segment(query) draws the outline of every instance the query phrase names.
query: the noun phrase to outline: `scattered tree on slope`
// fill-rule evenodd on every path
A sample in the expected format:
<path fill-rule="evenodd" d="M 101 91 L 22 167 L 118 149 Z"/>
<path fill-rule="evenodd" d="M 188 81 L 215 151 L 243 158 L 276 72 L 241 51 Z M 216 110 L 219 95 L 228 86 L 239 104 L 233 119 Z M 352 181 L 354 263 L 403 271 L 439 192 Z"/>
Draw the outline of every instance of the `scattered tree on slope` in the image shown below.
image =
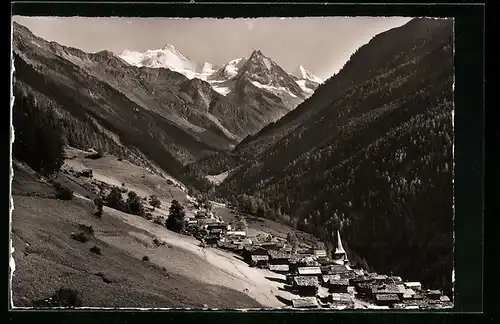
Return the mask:
<path fill-rule="evenodd" d="M 166 221 L 165 226 L 170 230 L 177 232 L 181 232 L 184 228 L 184 221 L 185 213 L 184 208 L 177 200 L 173 200 L 169 209 L 169 215 Z"/>

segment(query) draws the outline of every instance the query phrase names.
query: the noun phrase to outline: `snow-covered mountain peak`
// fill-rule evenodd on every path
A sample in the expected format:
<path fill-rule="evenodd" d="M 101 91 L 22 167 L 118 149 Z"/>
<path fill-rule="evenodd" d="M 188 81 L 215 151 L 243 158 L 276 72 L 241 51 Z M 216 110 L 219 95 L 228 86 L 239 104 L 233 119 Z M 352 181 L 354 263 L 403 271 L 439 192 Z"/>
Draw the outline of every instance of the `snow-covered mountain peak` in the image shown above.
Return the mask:
<path fill-rule="evenodd" d="M 172 45 L 168 44 L 159 49 L 149 50 L 142 53 L 125 49 L 119 57 L 126 61 L 128 63 L 139 67 L 143 66 L 153 68 L 166 68 L 184 75 L 190 79 L 197 77 L 197 65 L 189 59 Z"/>
<path fill-rule="evenodd" d="M 299 65 L 292 74 L 294 76 L 298 78 L 299 79 L 303 79 L 311 81 L 318 83 L 322 83 L 323 81 L 319 78 L 304 68 L 304 66 L 300 65 Z"/>
<path fill-rule="evenodd" d="M 177 51 L 177 50 L 174 45 L 170 44 L 167 44 L 163 46 L 163 48 L 164 50 Z"/>
<path fill-rule="evenodd" d="M 240 68 L 246 63 L 247 59 L 246 57 L 244 57 L 240 58 L 234 59 L 225 64 L 212 74 L 209 78 L 209 80 L 214 80 L 221 81 L 228 80 L 234 77 L 238 74 Z"/>

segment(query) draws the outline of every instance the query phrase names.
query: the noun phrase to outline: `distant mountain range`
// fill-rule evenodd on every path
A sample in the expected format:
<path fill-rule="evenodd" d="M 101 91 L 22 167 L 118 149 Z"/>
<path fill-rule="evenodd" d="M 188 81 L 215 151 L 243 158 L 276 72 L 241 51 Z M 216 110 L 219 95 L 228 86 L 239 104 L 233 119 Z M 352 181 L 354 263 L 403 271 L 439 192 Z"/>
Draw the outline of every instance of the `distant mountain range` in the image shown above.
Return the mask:
<path fill-rule="evenodd" d="M 148 50 L 142 53 L 128 50 L 124 51 L 118 56 L 130 64 L 140 67 L 161 68 L 166 68 L 184 75 L 189 79 L 197 78 L 209 82 L 216 91 L 223 95 L 226 95 L 235 88 L 226 86 L 228 81 L 234 78 L 239 74 L 240 70 L 248 60 L 247 56 L 229 61 L 221 66 L 214 65 L 207 62 L 197 63 L 188 58 L 171 44 L 167 44 L 163 48 L 154 50 Z M 322 80 L 308 71 L 300 64 L 291 75 L 307 96 L 313 93 Z M 294 95 L 295 93 L 294 89 L 289 89 L 285 87 L 281 89 L 275 89 L 268 84 L 264 84 L 261 88 L 274 92 L 288 92 Z M 271 67 L 272 64 L 277 65 L 259 52 L 254 50 L 254 53 L 260 53 L 261 58 L 255 61 L 258 65 L 260 60 L 267 66 Z M 251 54 L 250 58 L 253 58 Z"/>
<path fill-rule="evenodd" d="M 215 152 L 229 150 L 245 137 L 259 131 L 263 126 L 278 119 L 293 109 L 311 94 L 312 87 L 304 91 L 296 80 L 274 62 L 256 50 L 246 59 L 234 60 L 218 68 L 208 63 L 194 63 L 169 44 L 161 49 L 139 53 L 127 51 L 118 56 L 109 51 L 89 53 L 36 37 L 27 27 L 14 23 L 13 36 L 13 46 L 15 65 L 15 86 L 18 92 L 43 99 L 47 104 L 56 107 L 64 118 L 80 125 L 81 130 L 96 129 L 96 133 L 75 138 L 72 143 L 75 147 L 92 146 L 102 146 L 135 156 L 161 166 L 173 175 L 179 175 L 181 166 Z"/>

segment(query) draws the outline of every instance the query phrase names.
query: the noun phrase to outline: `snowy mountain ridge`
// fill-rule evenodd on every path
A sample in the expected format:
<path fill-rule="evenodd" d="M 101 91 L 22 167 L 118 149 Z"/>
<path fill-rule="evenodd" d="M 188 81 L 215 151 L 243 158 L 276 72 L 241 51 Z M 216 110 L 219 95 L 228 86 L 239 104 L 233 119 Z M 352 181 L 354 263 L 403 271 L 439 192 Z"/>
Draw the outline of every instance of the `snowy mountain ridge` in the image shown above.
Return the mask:
<path fill-rule="evenodd" d="M 125 50 L 118 56 L 129 64 L 140 67 L 161 68 L 166 68 L 184 75 L 189 79 L 197 78 L 207 82 L 212 86 L 215 91 L 225 96 L 234 90 L 228 83 L 239 75 L 241 68 L 247 65 L 249 58 L 245 57 L 234 59 L 219 67 L 208 62 L 200 63 L 194 62 L 177 49 L 174 45 L 166 44 L 163 48 L 141 52 Z M 303 93 L 304 97 L 310 96 L 321 81 L 320 79 L 308 71 L 301 64 L 295 72 L 289 75 L 295 78 L 295 83 L 299 86 Z M 275 63 L 270 59 L 262 55 L 261 51 L 254 51 L 250 57 L 254 64 L 262 64 L 264 68 L 255 74 L 258 74 L 264 70 L 270 70 Z M 274 90 L 277 88 L 270 83 L 280 83 L 280 80 L 268 80 L 264 83 L 260 82 L 261 77 L 257 75 L 251 78 L 261 84 L 268 84 L 268 87 L 258 87 L 266 91 Z M 293 97 L 297 96 L 297 91 L 292 90 L 289 94 Z M 283 87 L 277 86 L 282 92 L 287 90 Z M 260 55 L 253 55 L 257 53 Z"/>

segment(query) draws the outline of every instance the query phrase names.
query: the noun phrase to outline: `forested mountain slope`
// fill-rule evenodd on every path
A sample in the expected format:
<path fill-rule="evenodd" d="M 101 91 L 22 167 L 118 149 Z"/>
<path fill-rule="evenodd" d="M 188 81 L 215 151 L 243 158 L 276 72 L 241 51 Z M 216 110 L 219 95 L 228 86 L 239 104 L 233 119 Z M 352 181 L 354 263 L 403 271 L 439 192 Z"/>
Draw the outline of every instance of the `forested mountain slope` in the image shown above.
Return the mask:
<path fill-rule="evenodd" d="M 247 136 L 230 152 L 219 152 L 194 162 L 192 167 L 209 174 L 218 174 L 236 167 L 253 159 L 282 138 L 319 111 L 330 107 L 345 94 L 345 90 L 352 89 L 365 83 L 377 75 L 385 73 L 397 61 L 411 60 L 415 57 L 421 56 L 421 51 L 428 49 L 415 44 L 427 38 L 431 33 L 436 35 L 443 32 L 442 27 L 443 21 L 437 20 L 416 18 L 401 27 L 392 29 L 377 35 L 368 43 L 360 47 L 351 57 L 341 70 L 318 87 L 313 95 L 302 103 L 298 107 L 275 122 L 269 124 L 256 134 Z M 413 52 L 405 52 L 408 48 L 413 48 Z"/>
<path fill-rule="evenodd" d="M 452 155 L 453 65 L 453 20 L 416 19 L 403 26 L 379 35 L 356 52 L 342 70 L 320 87 L 312 97 L 274 124 L 263 129 L 259 134 L 240 143 L 234 151 L 223 159 L 212 157 L 206 171 L 215 166 L 230 169 L 239 166 L 216 190 L 217 196 L 226 198 L 245 207 L 251 212 L 292 223 L 330 242 L 335 229 L 339 226 L 355 261 L 366 261 L 375 271 L 390 272 L 451 292 L 451 273 L 453 266 L 453 159 Z"/>

